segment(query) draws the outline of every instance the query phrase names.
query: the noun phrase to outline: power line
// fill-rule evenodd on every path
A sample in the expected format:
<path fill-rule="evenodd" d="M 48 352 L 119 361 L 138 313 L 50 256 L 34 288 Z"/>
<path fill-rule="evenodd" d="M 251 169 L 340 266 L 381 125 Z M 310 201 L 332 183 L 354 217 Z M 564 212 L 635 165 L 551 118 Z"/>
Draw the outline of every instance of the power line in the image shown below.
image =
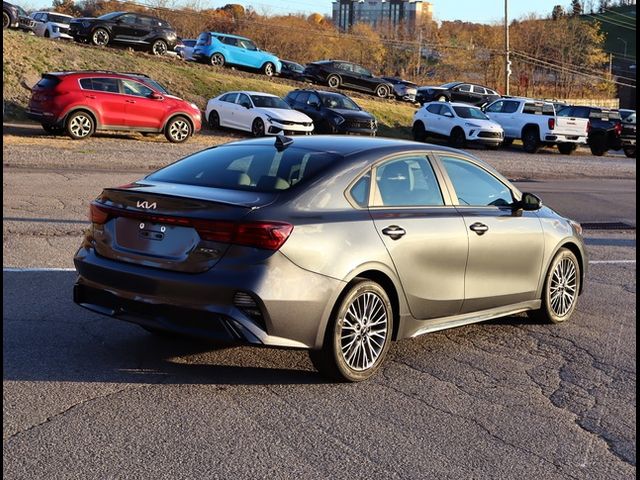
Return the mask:
<path fill-rule="evenodd" d="M 634 27 L 632 27 L 627 24 L 623 24 L 619 23 L 618 22 L 611 19 L 604 18 L 598 14 L 593 14 L 591 15 L 590 15 L 593 19 L 597 21 L 606 23 L 620 27 L 635 31 L 637 29 Z"/>
<path fill-rule="evenodd" d="M 634 25 L 636 21 L 636 17 L 627 15 L 625 15 L 616 11 L 604 8 L 604 11 L 609 12 L 613 14 L 615 14 L 621 17 L 626 18 L 633 20 Z"/>

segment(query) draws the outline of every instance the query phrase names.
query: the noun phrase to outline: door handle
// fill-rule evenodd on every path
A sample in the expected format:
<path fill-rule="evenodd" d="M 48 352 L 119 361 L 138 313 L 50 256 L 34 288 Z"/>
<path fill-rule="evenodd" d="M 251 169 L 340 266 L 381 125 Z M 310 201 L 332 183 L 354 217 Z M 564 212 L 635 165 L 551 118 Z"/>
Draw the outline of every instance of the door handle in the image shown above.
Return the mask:
<path fill-rule="evenodd" d="M 97 97 L 94 95 L 85 95 L 85 98 L 94 99 Z"/>
<path fill-rule="evenodd" d="M 396 240 L 400 238 L 406 234 L 406 231 L 401 227 L 394 225 L 382 229 L 382 233 L 385 235 L 389 236 L 392 240 Z"/>
<path fill-rule="evenodd" d="M 126 103 L 134 104 L 137 102 L 134 100 L 126 100 Z"/>
<path fill-rule="evenodd" d="M 482 223 L 478 222 L 476 222 L 469 227 L 470 229 L 479 235 L 482 235 L 489 230 L 488 226 Z"/>

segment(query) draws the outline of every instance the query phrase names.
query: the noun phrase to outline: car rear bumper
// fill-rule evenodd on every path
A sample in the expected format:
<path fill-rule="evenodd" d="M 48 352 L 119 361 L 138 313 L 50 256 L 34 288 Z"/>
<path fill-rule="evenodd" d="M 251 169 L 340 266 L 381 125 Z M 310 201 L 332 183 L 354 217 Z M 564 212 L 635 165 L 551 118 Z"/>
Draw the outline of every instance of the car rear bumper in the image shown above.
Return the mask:
<path fill-rule="evenodd" d="M 50 125 L 54 126 L 61 125 L 62 122 L 58 119 L 56 115 L 50 112 L 43 112 L 27 108 L 26 112 L 28 118 L 42 124 Z"/>
<path fill-rule="evenodd" d="M 74 291 L 74 301 L 81 306 L 98 313 L 145 326 L 208 339 L 262 345 L 296 348 L 318 348 L 322 337 L 319 332 L 326 322 L 330 308 L 345 283 L 301 269 L 288 260 L 283 254 L 277 252 L 262 264 L 238 266 L 237 261 L 223 259 L 211 270 L 198 274 L 190 274 L 164 270 L 111 260 L 97 255 L 93 248 L 81 247 L 73 260 L 79 275 Z M 253 299 L 255 307 L 252 311 L 244 310 L 236 294 Z"/>
<path fill-rule="evenodd" d="M 556 134 L 545 135 L 545 142 L 562 143 L 566 143 L 587 144 L 587 137 L 578 135 Z"/>

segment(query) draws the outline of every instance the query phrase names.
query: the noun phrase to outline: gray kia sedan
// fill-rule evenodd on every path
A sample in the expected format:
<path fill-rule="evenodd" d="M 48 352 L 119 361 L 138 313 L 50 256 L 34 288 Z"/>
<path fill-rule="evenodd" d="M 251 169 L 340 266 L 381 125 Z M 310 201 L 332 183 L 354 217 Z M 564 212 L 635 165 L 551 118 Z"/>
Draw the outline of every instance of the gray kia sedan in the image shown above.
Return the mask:
<path fill-rule="evenodd" d="M 74 289 L 74 302 L 93 311 L 141 325 L 154 333 L 174 333 L 247 344 L 308 349 L 314 365 L 325 375 L 338 380 L 359 381 L 372 376 L 382 364 L 391 341 L 525 311 L 537 319 L 556 323 L 566 321 L 573 313 L 584 282 L 587 261 L 580 225 L 543 206 L 538 196 L 520 192 L 489 165 L 462 151 L 421 143 L 378 138 L 315 136 L 292 139 L 281 136 L 225 144 L 198 152 L 125 186 L 105 189 L 90 207 L 92 225 L 74 259 L 79 276 Z"/>

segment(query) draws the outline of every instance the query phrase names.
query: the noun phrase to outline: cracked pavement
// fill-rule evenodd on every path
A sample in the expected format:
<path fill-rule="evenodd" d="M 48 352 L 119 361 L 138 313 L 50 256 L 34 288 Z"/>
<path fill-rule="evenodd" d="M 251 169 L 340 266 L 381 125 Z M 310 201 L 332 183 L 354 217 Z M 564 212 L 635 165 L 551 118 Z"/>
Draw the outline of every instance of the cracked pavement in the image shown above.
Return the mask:
<path fill-rule="evenodd" d="M 369 381 L 355 385 L 326 383 L 315 373 L 304 351 L 213 345 L 169 337 L 156 337 L 133 325 L 96 315 L 74 305 L 71 296 L 74 272 L 3 272 L 3 473 L 10 479 L 200 478 L 347 479 L 631 479 L 636 477 L 636 264 L 591 264 L 586 288 L 570 323 L 555 325 L 537 324 L 523 314 L 395 342 L 380 373 Z M 87 202 L 104 186 L 125 183 L 140 176 L 146 167 L 137 140 L 117 137 L 79 143 L 54 141 L 50 157 L 42 155 L 42 146 L 26 141 L 4 145 L 3 248 L 5 267 L 69 267 L 85 223 Z M 628 196 L 635 195 L 635 164 L 632 178 L 620 174 L 622 189 L 594 177 L 590 181 L 557 179 L 537 185 L 572 216 L 592 214 L 635 223 L 635 203 L 628 205 Z M 588 231 L 586 237 L 591 261 L 635 259 L 635 231 Z M 170 161 L 174 147 L 154 141 L 139 143 L 163 151 L 149 162 Z M 94 151 L 102 148 L 109 163 L 101 170 L 88 168 Z M 531 167 L 528 154 L 505 159 L 515 168 L 526 160 L 525 176 Z M 585 202 L 606 198 L 597 208 L 584 208 Z M 559 194 L 556 189 L 569 185 L 575 189 Z M 555 154 L 552 162 L 564 162 L 566 157 Z M 595 168 L 608 168 L 600 158 Z M 29 158 L 30 149 L 41 153 Z"/>

